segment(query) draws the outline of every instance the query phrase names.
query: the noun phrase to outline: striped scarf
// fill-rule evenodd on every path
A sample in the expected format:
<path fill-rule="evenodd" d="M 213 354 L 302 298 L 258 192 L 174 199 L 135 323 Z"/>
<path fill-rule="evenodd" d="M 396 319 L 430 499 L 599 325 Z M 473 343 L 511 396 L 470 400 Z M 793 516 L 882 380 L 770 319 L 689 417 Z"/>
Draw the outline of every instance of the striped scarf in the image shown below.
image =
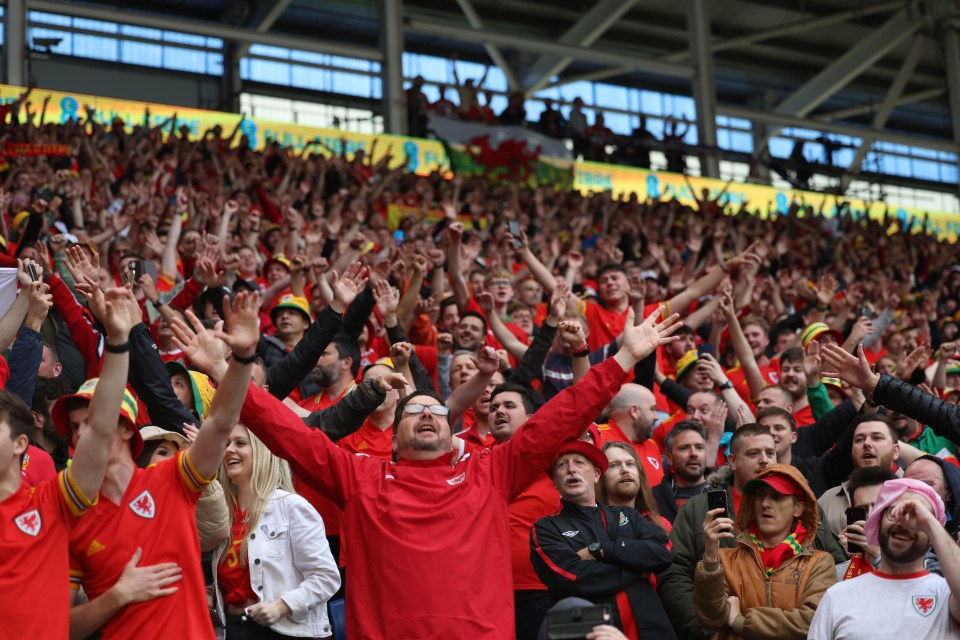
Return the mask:
<path fill-rule="evenodd" d="M 783 542 L 772 548 L 766 549 L 759 537 L 755 522 L 749 526 L 749 534 L 752 543 L 759 551 L 766 576 L 770 578 L 784 561 L 797 555 L 801 552 L 803 542 L 807 533 L 801 522 L 798 520 L 795 529 L 787 536 Z"/>

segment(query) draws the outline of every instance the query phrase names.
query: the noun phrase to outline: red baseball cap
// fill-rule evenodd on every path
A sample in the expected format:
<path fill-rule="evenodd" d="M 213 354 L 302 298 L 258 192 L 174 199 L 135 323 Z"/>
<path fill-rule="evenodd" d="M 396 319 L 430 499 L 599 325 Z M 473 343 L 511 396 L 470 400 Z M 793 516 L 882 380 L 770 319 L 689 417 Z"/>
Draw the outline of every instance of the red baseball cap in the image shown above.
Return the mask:
<path fill-rule="evenodd" d="M 783 495 L 792 495 L 802 499 L 806 494 L 794 480 L 788 476 L 777 472 L 773 472 L 767 475 L 753 479 L 746 483 L 743 491 L 744 495 L 750 495 L 756 492 L 760 486 L 765 485 L 777 492 Z"/>
<path fill-rule="evenodd" d="M 572 440 L 559 446 L 554 457 L 554 462 L 548 470 L 548 474 L 552 479 L 556 461 L 563 455 L 569 453 L 575 453 L 581 455 L 586 458 L 595 466 L 600 470 L 601 474 L 605 473 L 608 467 L 608 461 L 606 455 L 596 446 L 583 440 Z"/>

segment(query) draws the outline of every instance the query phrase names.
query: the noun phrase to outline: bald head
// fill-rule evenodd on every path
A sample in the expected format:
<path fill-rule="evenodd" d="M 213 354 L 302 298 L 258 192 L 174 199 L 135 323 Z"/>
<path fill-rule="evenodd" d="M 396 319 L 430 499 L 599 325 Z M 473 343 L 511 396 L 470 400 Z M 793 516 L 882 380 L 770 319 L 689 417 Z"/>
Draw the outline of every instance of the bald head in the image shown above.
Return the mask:
<path fill-rule="evenodd" d="M 623 385 L 620 391 L 611 401 L 608 406 L 608 412 L 611 422 L 615 422 L 620 429 L 635 442 L 643 442 L 649 438 L 653 427 L 657 419 L 656 398 L 650 390 L 638 384 L 629 383 Z"/>

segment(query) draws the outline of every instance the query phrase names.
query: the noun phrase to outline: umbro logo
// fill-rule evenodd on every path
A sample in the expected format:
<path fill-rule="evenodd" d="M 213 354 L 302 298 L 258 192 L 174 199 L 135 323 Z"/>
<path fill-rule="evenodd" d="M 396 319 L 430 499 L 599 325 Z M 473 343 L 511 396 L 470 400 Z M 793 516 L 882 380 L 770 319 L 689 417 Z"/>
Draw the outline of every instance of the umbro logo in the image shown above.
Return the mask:
<path fill-rule="evenodd" d="M 570 537 L 571 538 L 576 536 L 580 533 L 577 529 L 572 531 L 568 531 L 562 532 L 562 535 L 566 537 Z"/>

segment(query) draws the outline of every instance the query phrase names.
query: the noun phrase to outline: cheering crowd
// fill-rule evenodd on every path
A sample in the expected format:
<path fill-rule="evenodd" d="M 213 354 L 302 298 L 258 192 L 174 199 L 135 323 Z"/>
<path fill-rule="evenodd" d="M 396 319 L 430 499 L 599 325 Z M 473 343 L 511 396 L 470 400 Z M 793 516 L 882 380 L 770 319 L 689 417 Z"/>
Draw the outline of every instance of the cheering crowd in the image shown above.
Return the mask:
<path fill-rule="evenodd" d="M 545 638 L 588 620 L 584 638 L 796 638 L 957 637 L 960 632 L 960 407 L 960 263 L 950 244 L 875 220 L 854 219 L 840 201 L 831 217 L 796 200 L 785 215 L 764 216 L 703 189 L 693 205 L 412 173 L 385 156 L 313 146 L 296 153 L 273 142 L 256 151 L 244 136 L 214 128 L 195 139 L 174 120 L 137 126 L 97 122 L 91 109 L 78 121 L 50 125 L 25 95 L 2 112 L 5 165 L 0 193 L 0 266 L 16 269 L 17 295 L 0 320 L 0 590 L 7 605 L 0 636 L 15 638 L 320 638 L 344 629 L 349 638 Z"/>

